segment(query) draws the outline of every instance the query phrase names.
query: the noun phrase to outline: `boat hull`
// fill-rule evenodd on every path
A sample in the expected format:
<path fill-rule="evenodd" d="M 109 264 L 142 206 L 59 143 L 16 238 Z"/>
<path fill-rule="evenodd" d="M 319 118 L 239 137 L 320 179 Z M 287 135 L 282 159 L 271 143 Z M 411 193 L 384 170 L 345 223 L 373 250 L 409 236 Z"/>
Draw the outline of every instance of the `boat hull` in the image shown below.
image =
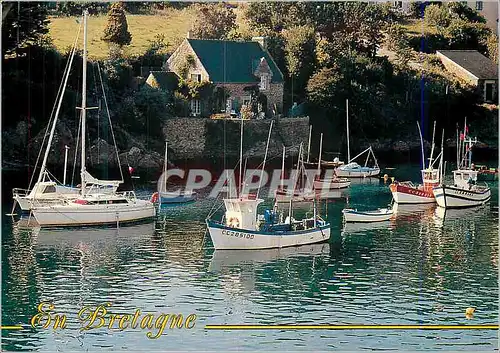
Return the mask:
<path fill-rule="evenodd" d="M 315 193 L 313 192 L 304 192 L 294 193 L 292 196 L 292 193 L 282 192 L 284 191 L 277 190 L 275 193 L 275 198 L 278 203 L 290 202 L 290 200 L 293 202 L 308 202 L 314 199 L 315 197 Z"/>
<path fill-rule="evenodd" d="M 190 202 L 194 201 L 196 197 L 196 193 L 183 194 L 183 193 L 177 195 L 174 193 L 163 192 L 159 192 L 159 201 L 162 205 L 165 204 L 170 204 L 183 203 Z"/>
<path fill-rule="evenodd" d="M 104 208 L 102 204 L 84 205 L 73 203 L 36 207 L 32 209 L 33 214 L 38 224 L 43 227 L 84 226 L 110 224 L 139 221 L 155 217 L 155 210 L 154 206 L 150 201 L 138 200 L 136 202 L 132 202 L 125 204 L 108 204 Z"/>
<path fill-rule="evenodd" d="M 353 170 L 338 168 L 334 170 L 336 171 L 335 172 L 338 177 L 345 178 L 363 178 L 376 176 L 380 174 L 380 169 L 378 168 L 364 168 L 360 170 L 352 169 Z"/>
<path fill-rule="evenodd" d="M 346 179 L 322 179 L 318 180 L 314 180 L 314 188 L 317 190 L 321 190 L 338 189 L 345 188 L 349 187 L 351 183 L 350 180 Z"/>
<path fill-rule="evenodd" d="M 330 237 L 330 225 L 328 224 L 321 227 L 298 231 L 287 231 L 271 233 L 247 230 L 228 227 L 213 221 L 207 220 L 208 229 L 213 243 L 216 250 L 231 249 L 235 250 L 248 249 L 263 249 L 280 248 L 310 244 L 328 241 Z"/>
<path fill-rule="evenodd" d="M 403 204 L 417 204 L 432 203 L 436 202 L 434 195 L 431 191 L 427 191 L 422 188 L 414 187 L 398 184 L 391 184 L 389 187 L 391 191 L 393 198 L 396 203 Z"/>
<path fill-rule="evenodd" d="M 345 222 L 358 222 L 362 223 L 375 222 L 380 222 L 389 220 L 393 215 L 393 211 L 389 209 L 381 210 L 386 212 L 363 212 L 349 209 L 345 209 L 341 212 L 343 212 Z"/>
<path fill-rule="evenodd" d="M 478 206 L 483 204 L 489 201 L 491 197 L 491 192 L 490 188 L 474 188 L 470 190 L 444 185 L 446 186 L 439 186 L 432 189 L 437 203 L 440 207 L 449 208 L 462 208 Z"/>

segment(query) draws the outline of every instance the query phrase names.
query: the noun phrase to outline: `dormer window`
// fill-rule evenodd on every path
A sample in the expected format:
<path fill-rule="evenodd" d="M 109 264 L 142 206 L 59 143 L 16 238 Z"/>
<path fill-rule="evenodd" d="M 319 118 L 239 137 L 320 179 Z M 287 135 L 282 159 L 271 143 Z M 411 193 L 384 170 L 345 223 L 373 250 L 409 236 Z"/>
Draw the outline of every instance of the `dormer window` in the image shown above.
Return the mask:
<path fill-rule="evenodd" d="M 267 74 L 263 74 L 262 76 L 261 74 L 261 79 L 259 87 L 260 90 L 263 91 L 268 90 L 270 87 L 270 76 Z"/>

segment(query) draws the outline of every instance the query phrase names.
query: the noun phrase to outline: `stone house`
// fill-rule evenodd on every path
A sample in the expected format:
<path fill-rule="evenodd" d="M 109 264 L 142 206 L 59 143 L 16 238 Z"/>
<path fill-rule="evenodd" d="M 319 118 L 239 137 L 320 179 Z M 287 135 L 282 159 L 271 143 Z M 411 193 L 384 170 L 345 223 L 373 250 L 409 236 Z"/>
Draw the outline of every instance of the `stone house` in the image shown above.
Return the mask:
<path fill-rule="evenodd" d="M 190 104 L 191 116 L 207 116 L 213 113 L 239 113 L 242 106 L 249 104 L 252 98 L 252 92 L 259 92 L 260 96 L 265 96 L 265 106 L 262 110 L 267 111 L 267 115 L 272 116 L 282 112 L 283 106 L 284 81 L 282 73 L 267 50 L 265 38 L 261 37 L 256 37 L 249 41 L 209 40 L 192 39 L 188 36 L 164 63 L 163 71 L 172 72 L 181 78 L 193 81 L 202 82 L 207 81 L 213 84 L 214 91 L 218 90 L 223 93 L 217 104 L 206 99 L 191 99 Z"/>
<path fill-rule="evenodd" d="M 446 69 L 470 85 L 476 88 L 477 93 L 481 96 L 483 101 L 489 103 L 498 103 L 498 66 L 491 60 L 476 50 L 441 50 L 435 52 L 441 61 Z"/>

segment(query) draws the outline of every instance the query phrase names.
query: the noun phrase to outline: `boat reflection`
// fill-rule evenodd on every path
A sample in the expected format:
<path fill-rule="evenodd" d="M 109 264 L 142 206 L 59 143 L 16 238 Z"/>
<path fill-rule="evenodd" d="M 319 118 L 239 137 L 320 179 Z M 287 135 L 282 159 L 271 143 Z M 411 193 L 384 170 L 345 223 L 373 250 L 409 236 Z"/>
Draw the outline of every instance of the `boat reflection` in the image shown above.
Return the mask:
<path fill-rule="evenodd" d="M 395 215 L 399 218 L 402 216 L 414 216 L 423 214 L 430 215 L 434 210 L 437 207 L 435 203 L 419 204 L 402 204 L 394 203 L 393 208 Z"/>
<path fill-rule="evenodd" d="M 253 267 L 257 264 L 262 264 L 274 261 L 279 260 L 303 257 L 322 256 L 329 256 L 330 246 L 328 243 L 320 243 L 293 247 L 289 247 L 278 249 L 252 250 L 216 250 L 213 254 L 209 267 L 209 271 L 214 272 L 220 272 L 226 269 L 233 267 L 239 268 L 248 266 Z"/>
<path fill-rule="evenodd" d="M 356 223 L 344 222 L 343 227 L 341 232 L 341 236 L 344 236 L 363 233 L 364 234 L 377 231 L 384 230 L 390 230 L 394 229 L 394 220 L 388 220 L 380 222 L 362 223 Z"/>

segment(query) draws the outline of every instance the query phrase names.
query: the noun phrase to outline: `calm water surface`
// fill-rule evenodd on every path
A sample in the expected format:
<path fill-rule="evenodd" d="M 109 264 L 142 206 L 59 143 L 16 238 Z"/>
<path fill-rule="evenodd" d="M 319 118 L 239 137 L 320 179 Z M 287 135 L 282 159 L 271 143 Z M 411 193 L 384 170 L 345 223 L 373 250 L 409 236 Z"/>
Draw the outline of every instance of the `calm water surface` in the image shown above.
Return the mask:
<path fill-rule="evenodd" d="M 150 350 L 431 350 L 455 351 L 462 350 L 498 350 L 498 332 L 485 330 L 469 331 L 222 331 L 204 330 L 205 325 L 234 324 L 497 324 L 498 319 L 498 185 L 494 182 L 492 200 L 488 205 L 473 209 L 442 212 L 433 205 L 399 207 L 393 220 L 375 225 L 342 225 L 341 210 L 348 201 L 351 206 L 367 209 L 386 205 L 391 198 L 387 185 L 373 179 L 354 183 L 337 198 L 321 204 L 321 210 L 332 224 L 332 237 L 329 243 L 277 250 L 249 251 L 214 251 L 209 236 L 205 232 L 204 219 L 212 208 L 213 200 L 202 199 L 189 205 L 164 208 L 156 222 L 117 228 L 64 230 L 42 230 L 13 225 L 9 217 L 3 216 L 2 251 L 2 324 L 24 324 L 24 330 L 2 332 L 2 350 L 74 351 L 143 349 Z M 111 313 L 136 312 L 197 314 L 196 326 L 190 330 L 167 330 L 159 339 L 147 339 L 145 330 L 116 330 L 99 329 L 81 332 L 77 314 L 83 306 L 94 306 L 111 301 Z M 54 303 L 56 312 L 68 316 L 68 328 L 58 331 L 29 328 L 29 322 L 41 300 Z M 476 307 L 472 320 L 465 319 L 466 307 Z M 297 217 L 309 211 L 309 205 L 296 208 Z M 12 206 L 4 201 L 4 212 Z"/>

